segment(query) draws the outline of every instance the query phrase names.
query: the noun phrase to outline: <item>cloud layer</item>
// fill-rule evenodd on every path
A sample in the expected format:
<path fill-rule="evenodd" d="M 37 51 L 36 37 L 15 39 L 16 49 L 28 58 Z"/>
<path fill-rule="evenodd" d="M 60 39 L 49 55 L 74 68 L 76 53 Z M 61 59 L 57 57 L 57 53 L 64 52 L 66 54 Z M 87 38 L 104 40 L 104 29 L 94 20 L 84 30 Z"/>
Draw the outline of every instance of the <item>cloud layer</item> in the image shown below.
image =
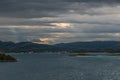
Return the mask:
<path fill-rule="evenodd" d="M 118 0 L 1 0 L 0 3 L 0 39 L 6 41 L 16 41 L 14 42 L 23 41 L 30 41 L 44 43 L 52 43 L 50 44 L 66 42 L 83 41 L 103 40 L 115 40 L 119 41 L 120 35 L 120 1 Z"/>

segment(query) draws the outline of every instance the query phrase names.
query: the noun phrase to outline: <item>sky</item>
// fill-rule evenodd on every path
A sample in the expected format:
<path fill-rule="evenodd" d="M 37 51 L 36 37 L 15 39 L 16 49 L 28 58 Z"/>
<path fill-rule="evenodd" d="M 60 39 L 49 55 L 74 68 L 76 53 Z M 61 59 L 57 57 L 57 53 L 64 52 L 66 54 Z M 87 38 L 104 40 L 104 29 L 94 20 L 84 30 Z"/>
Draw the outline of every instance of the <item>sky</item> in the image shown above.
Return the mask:
<path fill-rule="evenodd" d="M 0 0 L 0 40 L 5 41 L 21 42 L 25 41 L 29 41 L 42 44 L 50 44 L 63 43 L 83 41 L 104 41 L 109 40 L 116 41 L 120 41 L 120 0 Z"/>

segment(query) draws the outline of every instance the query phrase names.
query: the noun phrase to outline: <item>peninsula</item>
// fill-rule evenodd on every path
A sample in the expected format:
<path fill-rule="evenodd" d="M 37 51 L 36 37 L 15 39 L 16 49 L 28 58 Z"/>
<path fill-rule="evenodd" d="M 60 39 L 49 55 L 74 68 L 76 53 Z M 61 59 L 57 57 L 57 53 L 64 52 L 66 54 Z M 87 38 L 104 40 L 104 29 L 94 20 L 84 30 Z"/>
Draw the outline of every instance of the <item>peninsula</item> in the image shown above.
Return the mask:
<path fill-rule="evenodd" d="M 9 55 L 4 54 L 3 52 L 0 52 L 0 62 L 16 62 L 17 60 L 11 56 Z"/>

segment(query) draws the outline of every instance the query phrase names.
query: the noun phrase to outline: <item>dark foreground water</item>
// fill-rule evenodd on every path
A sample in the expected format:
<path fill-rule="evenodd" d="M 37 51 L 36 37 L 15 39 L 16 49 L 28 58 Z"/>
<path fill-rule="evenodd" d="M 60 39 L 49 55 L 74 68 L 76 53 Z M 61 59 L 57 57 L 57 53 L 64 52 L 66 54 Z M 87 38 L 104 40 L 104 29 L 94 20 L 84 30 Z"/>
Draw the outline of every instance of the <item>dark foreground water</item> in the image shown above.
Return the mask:
<path fill-rule="evenodd" d="M 0 63 L 0 80 L 120 80 L 120 57 L 111 57 L 103 56 L 105 57 L 100 56 L 92 57 L 73 57 L 61 54 L 10 54 L 15 57 L 20 61 L 18 62 L 4 63 Z"/>

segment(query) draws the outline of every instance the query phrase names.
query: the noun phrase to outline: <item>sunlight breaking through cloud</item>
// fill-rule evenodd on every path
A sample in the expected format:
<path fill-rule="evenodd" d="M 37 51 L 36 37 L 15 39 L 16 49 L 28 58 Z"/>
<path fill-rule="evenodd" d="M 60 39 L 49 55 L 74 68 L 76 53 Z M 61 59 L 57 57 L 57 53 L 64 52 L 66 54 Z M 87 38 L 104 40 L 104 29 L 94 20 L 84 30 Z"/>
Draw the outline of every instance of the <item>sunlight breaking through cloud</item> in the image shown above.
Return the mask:
<path fill-rule="evenodd" d="M 57 28 L 67 28 L 71 27 L 71 24 L 69 23 L 51 23 L 51 25 L 55 26 Z"/>

